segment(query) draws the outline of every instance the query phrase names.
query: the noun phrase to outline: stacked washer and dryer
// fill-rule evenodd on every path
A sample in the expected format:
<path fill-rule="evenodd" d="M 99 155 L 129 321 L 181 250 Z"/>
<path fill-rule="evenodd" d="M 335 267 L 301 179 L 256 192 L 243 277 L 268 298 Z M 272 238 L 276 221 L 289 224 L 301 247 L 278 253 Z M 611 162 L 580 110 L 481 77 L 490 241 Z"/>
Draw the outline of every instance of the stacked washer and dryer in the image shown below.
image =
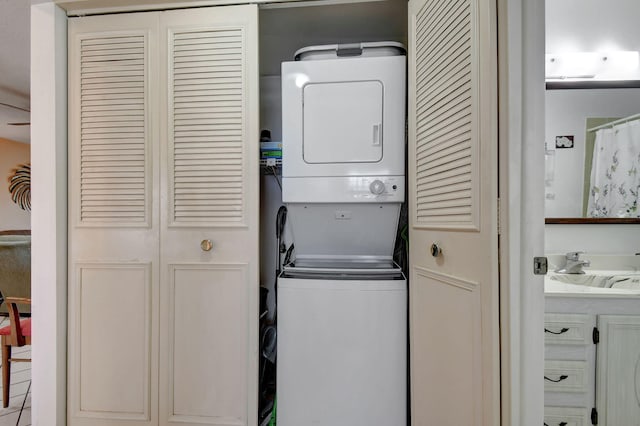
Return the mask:
<path fill-rule="evenodd" d="M 401 426 L 406 424 L 407 402 L 407 280 L 392 259 L 401 206 L 405 195 L 405 50 L 401 44 L 392 42 L 366 43 L 308 47 L 295 52 L 295 61 L 282 63 L 283 170 L 282 175 L 283 200 L 286 204 L 295 246 L 295 260 L 284 267 L 278 282 L 277 426 Z"/>

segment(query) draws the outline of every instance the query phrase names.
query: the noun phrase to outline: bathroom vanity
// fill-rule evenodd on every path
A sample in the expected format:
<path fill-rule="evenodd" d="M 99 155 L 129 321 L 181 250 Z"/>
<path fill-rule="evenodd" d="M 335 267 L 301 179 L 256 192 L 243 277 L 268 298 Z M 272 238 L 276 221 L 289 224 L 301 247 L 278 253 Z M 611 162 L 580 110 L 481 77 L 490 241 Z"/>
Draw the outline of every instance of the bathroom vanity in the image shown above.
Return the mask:
<path fill-rule="evenodd" d="M 545 280 L 545 424 L 549 426 L 584 426 L 593 424 L 609 426 L 622 426 L 635 425 L 640 417 L 640 274 L 634 264 L 638 261 L 630 256 L 626 259 L 616 258 L 610 269 L 606 269 L 602 262 L 608 260 L 595 258 L 591 264 L 599 269 L 585 269 L 585 274 L 560 274 L 550 273 Z"/>

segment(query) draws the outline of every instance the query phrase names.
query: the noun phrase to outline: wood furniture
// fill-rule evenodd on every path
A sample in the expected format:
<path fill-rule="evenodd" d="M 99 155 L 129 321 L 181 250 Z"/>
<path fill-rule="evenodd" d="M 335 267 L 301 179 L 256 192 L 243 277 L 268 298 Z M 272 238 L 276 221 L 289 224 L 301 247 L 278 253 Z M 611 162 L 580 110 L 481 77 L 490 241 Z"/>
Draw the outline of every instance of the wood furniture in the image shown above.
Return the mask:
<path fill-rule="evenodd" d="M 2 375 L 3 397 L 3 407 L 7 408 L 9 401 L 11 364 L 14 362 L 30 362 L 32 359 L 18 358 L 13 358 L 11 355 L 13 347 L 20 347 L 31 344 L 31 318 L 20 319 L 20 314 L 17 305 L 22 304 L 31 305 L 31 299 L 25 298 L 18 298 L 8 297 L 5 300 L 9 313 L 10 325 L 0 328 L 0 332 L 2 349 Z"/>
<path fill-rule="evenodd" d="M 31 230 L 2 230 L 4 231 L 0 231 L 0 235 L 31 235 Z"/>
<path fill-rule="evenodd" d="M 637 368 L 640 358 L 640 311 L 639 296 L 634 294 L 620 295 L 611 294 L 598 296 L 566 293 L 568 294 L 546 294 L 545 335 L 545 423 L 549 426 L 566 425 L 585 426 L 593 424 L 609 426 L 624 426 L 635 424 L 640 415 L 640 405 L 637 400 L 640 388 L 640 373 Z"/>
<path fill-rule="evenodd" d="M 2 231 L 0 234 L 0 292 L 4 298 L 10 297 L 31 298 L 31 236 L 20 231 Z M 8 312 L 5 305 L 0 305 L 0 313 L 6 314 Z M 29 307 L 22 308 L 22 314 L 30 313 Z"/>
<path fill-rule="evenodd" d="M 578 426 L 587 426 L 590 422 L 590 414 L 595 402 L 595 346 L 592 341 L 592 332 L 596 324 L 596 315 L 581 314 L 547 313 L 545 317 L 545 363 L 544 378 L 545 400 L 545 424 L 552 426 L 564 424 L 570 424 Z"/>

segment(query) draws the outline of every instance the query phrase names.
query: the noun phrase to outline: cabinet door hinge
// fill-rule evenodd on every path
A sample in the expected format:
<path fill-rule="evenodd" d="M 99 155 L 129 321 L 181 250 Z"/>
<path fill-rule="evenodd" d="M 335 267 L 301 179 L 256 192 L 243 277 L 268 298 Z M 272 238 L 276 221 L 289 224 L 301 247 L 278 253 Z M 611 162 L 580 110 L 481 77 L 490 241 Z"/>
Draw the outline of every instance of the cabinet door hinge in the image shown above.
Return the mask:
<path fill-rule="evenodd" d="M 593 342 L 594 344 L 598 344 L 600 340 L 600 336 L 599 331 L 597 327 L 594 327 L 593 329 L 592 336 Z"/>
<path fill-rule="evenodd" d="M 594 406 L 591 411 L 591 421 L 592 425 L 597 425 L 598 423 L 598 413 L 596 408 Z"/>
<path fill-rule="evenodd" d="M 548 261 L 546 257 L 534 257 L 533 262 L 533 270 L 535 275 L 546 275 L 548 270 Z"/>

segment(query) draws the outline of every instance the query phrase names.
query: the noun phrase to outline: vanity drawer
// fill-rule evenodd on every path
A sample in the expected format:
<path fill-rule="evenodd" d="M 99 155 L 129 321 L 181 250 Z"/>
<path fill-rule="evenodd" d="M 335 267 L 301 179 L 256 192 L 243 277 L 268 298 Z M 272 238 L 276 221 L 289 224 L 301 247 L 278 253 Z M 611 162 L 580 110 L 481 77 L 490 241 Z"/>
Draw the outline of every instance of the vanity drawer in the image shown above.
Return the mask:
<path fill-rule="evenodd" d="M 545 316 L 545 344 L 580 345 L 586 345 L 591 343 L 594 321 L 593 316 L 584 314 L 563 314 L 547 313 Z"/>
<path fill-rule="evenodd" d="M 588 371 L 588 363 L 585 361 L 571 361 L 545 360 L 544 379 L 544 388 L 545 392 L 587 392 L 589 384 Z"/>
<path fill-rule="evenodd" d="M 590 409 L 579 407 L 553 407 L 545 406 L 544 417 L 544 426 L 591 426 Z"/>

